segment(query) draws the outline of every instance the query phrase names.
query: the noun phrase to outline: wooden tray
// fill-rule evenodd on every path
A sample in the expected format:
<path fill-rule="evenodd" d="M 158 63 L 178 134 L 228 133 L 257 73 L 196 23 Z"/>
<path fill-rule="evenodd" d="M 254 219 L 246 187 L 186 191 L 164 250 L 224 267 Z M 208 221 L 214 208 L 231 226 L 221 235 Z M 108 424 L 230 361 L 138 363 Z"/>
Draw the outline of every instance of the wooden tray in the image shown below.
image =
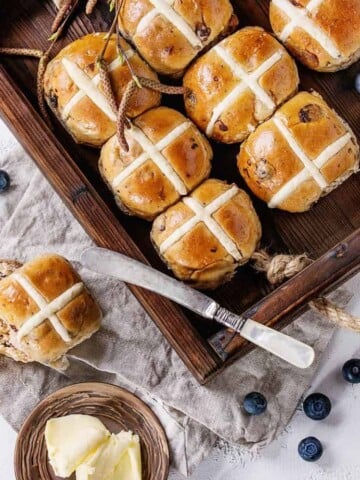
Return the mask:
<path fill-rule="evenodd" d="M 272 292 L 264 276 L 256 273 L 249 265 L 242 268 L 232 281 L 210 294 L 222 305 L 238 313 L 244 313 L 261 322 L 278 328 L 288 323 L 305 308 L 309 300 L 340 283 L 360 269 L 360 184 L 358 175 L 353 177 L 321 201 L 309 212 L 302 214 L 292 214 L 268 208 L 254 197 L 254 202 L 263 224 L 263 245 L 277 252 L 308 253 L 317 261 L 300 274 Z M 58 123 L 54 133 L 47 127 L 38 113 L 35 96 L 36 60 L 4 58 L 0 67 L 0 111 L 1 115 L 85 230 L 98 245 L 122 252 L 152 265 L 161 271 L 166 270 L 150 243 L 149 235 L 150 225 L 144 221 L 126 216 L 117 209 L 111 195 L 100 178 L 97 168 L 98 151 L 76 145 Z M 214 374 L 241 354 L 247 352 L 250 346 L 236 335 L 224 351 L 216 353 L 207 340 L 220 330 L 218 326 L 197 317 L 155 294 L 134 287 L 130 288 L 181 358 L 200 383 L 204 383 Z M 55 9 L 50 0 L 18 0 L 0 4 L 0 45 L 46 49 L 49 28 Z M 360 99 L 352 87 L 355 75 L 360 69 L 359 64 L 338 74 L 317 74 L 300 67 L 301 89 L 315 88 L 347 121 L 360 137 Z M 65 38 L 58 44 L 58 49 L 87 32 L 100 31 L 108 27 L 109 21 L 108 9 L 104 1 L 90 18 L 80 14 L 73 22 Z M 236 182 L 240 187 L 246 188 L 236 169 L 235 158 L 239 146 L 214 145 L 215 154 L 212 176 Z M 233 0 L 240 22 L 240 26 L 257 25 L 270 29 L 267 16 L 268 0 Z M 164 103 L 182 109 L 182 101 L 164 98 Z"/>

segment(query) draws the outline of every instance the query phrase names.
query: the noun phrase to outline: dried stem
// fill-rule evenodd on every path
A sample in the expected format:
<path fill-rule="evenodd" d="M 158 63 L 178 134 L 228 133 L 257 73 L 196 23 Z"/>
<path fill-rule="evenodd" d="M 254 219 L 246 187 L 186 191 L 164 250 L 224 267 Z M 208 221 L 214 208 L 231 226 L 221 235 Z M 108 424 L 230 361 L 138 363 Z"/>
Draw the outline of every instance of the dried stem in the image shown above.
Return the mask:
<path fill-rule="evenodd" d="M 37 98 L 40 111 L 44 119 L 50 128 L 53 129 L 52 121 L 49 115 L 46 107 L 46 103 L 44 93 L 44 78 L 46 69 L 48 64 L 50 60 L 50 56 L 53 48 L 58 38 L 55 38 L 50 45 L 47 51 L 43 53 L 40 59 L 38 67 L 37 78 Z"/>
<path fill-rule="evenodd" d="M 97 0 L 88 0 L 86 6 L 86 14 L 88 14 L 88 15 L 92 13 L 97 3 Z"/>
<path fill-rule="evenodd" d="M 25 56 L 37 58 L 41 58 L 43 56 L 43 52 L 40 50 L 24 48 L 11 48 L 1 47 L 0 50 L 0 55 L 19 56 Z"/>
<path fill-rule="evenodd" d="M 130 150 L 127 141 L 125 137 L 125 126 L 130 126 L 129 122 L 126 116 L 127 109 L 132 96 L 137 88 L 138 88 L 137 84 L 135 80 L 131 80 L 128 84 L 122 97 L 119 108 L 118 112 L 117 121 L 117 136 L 120 147 L 126 152 Z"/>
<path fill-rule="evenodd" d="M 139 81 L 143 87 L 169 95 L 182 95 L 186 92 L 186 88 L 181 86 L 181 87 L 174 86 L 168 85 L 163 84 L 158 81 L 143 77 L 138 77 Z"/>
<path fill-rule="evenodd" d="M 4 55 L 17 56 L 27 56 L 35 58 L 39 58 L 39 62 L 37 76 L 37 96 L 39 108 L 42 115 L 49 125 L 51 126 L 51 121 L 46 109 L 46 105 L 44 97 L 44 86 L 43 88 L 45 70 L 49 60 L 50 51 L 52 50 L 53 43 L 46 53 L 39 50 L 34 49 L 20 48 L 0 48 L 0 54 Z"/>
<path fill-rule="evenodd" d="M 52 31 L 52 35 L 50 36 L 49 40 L 54 41 L 56 41 L 61 35 L 66 25 L 72 14 L 76 8 L 79 2 L 79 0 L 64 0 L 64 4 L 68 4 L 69 2 L 69 6 L 63 14 L 61 18 L 59 15 L 60 11 L 63 7 L 61 6 L 59 11 L 57 17 L 59 16 L 59 19 L 56 21 L 59 25 L 55 32 Z M 56 18 L 53 22 L 55 23 Z"/>
<path fill-rule="evenodd" d="M 103 49 L 99 56 L 100 61 L 101 60 L 103 59 L 107 48 L 110 41 L 111 37 L 115 30 L 117 24 L 117 20 L 121 6 L 121 2 L 117 7 L 114 18 L 107 35 L 106 41 L 104 45 Z"/>
<path fill-rule="evenodd" d="M 117 114 L 118 108 L 110 77 L 107 62 L 103 59 L 99 59 L 97 63 L 98 63 L 100 78 L 102 88 L 105 95 L 114 113 Z"/>
<path fill-rule="evenodd" d="M 49 51 L 44 53 L 40 59 L 38 67 L 37 78 L 37 98 L 40 111 L 43 117 L 49 126 L 52 129 L 52 123 L 49 115 L 47 111 L 45 99 L 44 94 L 44 77 L 47 66 L 49 62 Z"/>
<path fill-rule="evenodd" d="M 136 83 L 138 87 L 138 88 L 142 88 L 141 84 L 129 60 L 124 49 L 121 44 L 121 39 L 122 37 L 119 31 L 118 24 L 117 26 L 117 47 L 119 52 L 126 64 L 132 76 L 132 78 Z"/>
<path fill-rule="evenodd" d="M 129 123 L 126 117 L 126 113 L 132 96 L 138 87 L 138 83 L 133 78 L 128 84 L 122 97 L 118 111 L 117 122 L 117 136 L 120 147 L 127 152 L 129 147 L 125 137 L 125 126 Z M 185 87 L 180 87 L 165 85 L 155 80 L 139 76 L 138 81 L 142 87 L 167 94 L 184 94 L 185 90 Z"/>
<path fill-rule="evenodd" d="M 67 14 L 71 7 L 73 2 L 73 0 L 63 0 L 60 6 L 57 14 L 53 22 L 51 29 L 51 33 L 55 33 L 59 28 L 64 19 L 67 15 Z"/>

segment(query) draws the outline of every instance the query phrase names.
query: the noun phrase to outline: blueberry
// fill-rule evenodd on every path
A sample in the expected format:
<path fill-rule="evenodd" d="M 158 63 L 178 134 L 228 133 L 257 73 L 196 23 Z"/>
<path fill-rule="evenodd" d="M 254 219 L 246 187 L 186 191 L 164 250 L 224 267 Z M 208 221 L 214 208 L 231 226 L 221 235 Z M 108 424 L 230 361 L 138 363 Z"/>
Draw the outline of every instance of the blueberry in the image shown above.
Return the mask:
<path fill-rule="evenodd" d="M 0 193 L 4 192 L 9 189 L 10 183 L 10 178 L 8 174 L 4 170 L 0 170 Z"/>
<path fill-rule="evenodd" d="M 358 73 L 355 78 L 355 88 L 358 93 L 360 93 L 360 73 Z"/>
<path fill-rule="evenodd" d="M 306 461 L 312 462 L 317 461 L 321 457 L 323 452 L 323 448 L 321 442 L 317 438 L 313 437 L 309 437 L 302 439 L 298 446 L 298 452 L 302 459 Z"/>
<path fill-rule="evenodd" d="M 342 372 L 344 379 L 349 382 L 354 384 L 356 383 L 360 383 L 360 359 L 353 359 L 349 360 L 343 365 Z"/>
<path fill-rule="evenodd" d="M 266 410 L 267 406 L 267 401 L 266 399 L 261 393 L 257 392 L 252 392 L 248 394 L 247 394 L 244 399 L 243 406 L 246 412 L 251 415 L 257 415 L 261 414 Z"/>
<path fill-rule="evenodd" d="M 328 416 L 331 410 L 331 403 L 328 397 L 321 393 L 313 393 L 306 398 L 303 403 L 304 413 L 310 418 L 314 420 L 322 420 Z"/>

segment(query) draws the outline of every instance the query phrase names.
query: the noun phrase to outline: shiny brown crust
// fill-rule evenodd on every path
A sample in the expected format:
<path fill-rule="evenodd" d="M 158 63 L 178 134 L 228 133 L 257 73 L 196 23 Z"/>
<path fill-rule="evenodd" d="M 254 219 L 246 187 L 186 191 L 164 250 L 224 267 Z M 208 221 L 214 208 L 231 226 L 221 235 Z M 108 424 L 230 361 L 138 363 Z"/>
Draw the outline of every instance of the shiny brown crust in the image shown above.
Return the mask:
<path fill-rule="evenodd" d="M 47 320 L 34 329 L 18 343 L 17 332 L 26 321 L 39 311 L 39 307 L 11 275 L 0 281 L 0 353 L 11 357 L 18 361 L 28 362 L 35 361 L 43 363 L 52 363 L 60 359 L 67 351 L 88 338 L 99 329 L 101 321 L 101 312 L 97 304 L 86 288 L 64 308 L 57 313 L 57 317 L 68 332 L 72 341 L 65 343 L 55 330 L 49 321 Z M 27 279 L 49 303 L 81 280 L 68 261 L 57 255 L 49 254 L 38 257 L 15 271 Z"/>
<path fill-rule="evenodd" d="M 49 64 L 45 72 L 44 85 L 45 97 L 49 106 L 77 142 L 99 147 L 115 134 L 116 124 L 85 95 L 72 109 L 68 117 L 64 119 L 62 113 L 65 106 L 77 92 L 78 88 L 73 82 L 67 73 L 62 63 L 62 59 L 66 58 L 77 64 L 91 79 L 100 71 L 97 65 L 97 59 L 103 48 L 106 34 L 100 33 L 87 35 L 73 42 L 63 49 Z M 160 104 L 161 94 L 142 87 L 136 91 L 129 104 L 128 115 L 132 118 L 155 106 Z M 117 102 L 119 103 L 126 87 L 131 78 L 131 74 L 127 65 L 123 64 L 110 73 L 112 85 Z M 135 53 L 129 60 L 135 72 L 139 76 L 157 80 L 157 74 Z M 105 59 L 108 65 L 117 58 L 116 41 L 117 36 L 113 35 L 106 50 Z M 121 39 L 123 48 L 127 51 L 131 48 L 125 41 Z M 97 86 L 101 91 L 101 85 Z"/>
<path fill-rule="evenodd" d="M 331 72 L 340 70 L 346 68 L 355 62 L 360 58 L 360 4 L 359 0 L 323 0 L 317 10 L 308 16 L 314 20 L 316 25 L 322 29 L 337 47 L 341 55 L 337 58 L 333 58 L 318 42 L 315 38 L 310 35 L 304 30 L 298 27 L 294 30 L 285 43 L 286 46 L 295 57 L 305 65 L 310 68 L 318 71 Z M 288 17 L 276 6 L 271 1 L 270 8 L 270 21 L 275 34 L 279 37 L 283 29 L 288 24 Z M 294 5 L 300 7 L 306 7 L 310 0 L 295 0 Z"/>
<path fill-rule="evenodd" d="M 111 186 L 114 179 L 123 169 L 139 157 L 143 151 L 141 147 L 131 135 L 130 131 L 126 131 L 126 136 L 129 146 L 129 152 L 125 152 L 120 148 L 116 136 L 112 137 L 102 148 L 99 164 L 101 175 L 112 191 L 119 206 L 126 213 L 138 216 L 147 220 L 152 220 L 172 204 L 179 200 L 180 196 L 174 186 L 153 161 L 149 159 L 139 167 L 118 185 L 116 189 Z M 188 193 L 192 190 L 208 176 L 211 168 L 212 150 L 208 141 L 188 119 L 175 110 L 165 107 L 159 107 L 146 112 L 135 119 L 134 125 L 143 131 L 153 144 L 157 143 L 178 126 L 187 121 L 190 125 L 187 130 L 161 152 L 172 166 L 185 185 Z"/>
<path fill-rule="evenodd" d="M 237 194 L 214 213 L 213 217 L 216 221 L 237 246 L 242 255 L 241 261 L 236 261 L 209 230 L 204 223 L 199 223 L 161 255 L 162 259 L 178 278 L 190 283 L 196 288 L 205 289 L 213 289 L 231 279 L 237 267 L 247 262 L 250 258 L 258 245 L 261 235 L 261 225 L 250 199 L 244 191 L 239 189 Z M 190 208 L 185 205 L 182 200 L 157 217 L 154 222 L 151 233 L 151 239 L 158 253 L 160 246 L 173 232 L 191 218 L 194 214 Z M 232 187 L 228 183 L 215 179 L 209 179 L 202 183 L 191 195 L 200 202 L 204 207 L 226 191 Z"/>
<path fill-rule="evenodd" d="M 335 188 L 353 173 L 359 170 L 359 147 L 355 137 L 348 125 L 331 109 L 317 93 L 301 92 L 285 104 L 279 109 L 278 114 L 308 157 L 313 161 L 327 147 L 349 131 L 351 138 L 340 152 L 332 157 L 320 170 L 329 184 L 325 191 L 321 192 L 321 189 L 313 178 L 304 181 L 281 203 L 276 207 L 291 212 L 302 212 L 308 210 L 321 196 L 325 195 Z M 270 201 L 276 192 L 305 167 L 291 148 L 275 124 L 272 118 L 259 127 L 242 145 L 237 159 L 239 170 L 249 187 L 257 196 L 266 202 Z"/>
<path fill-rule="evenodd" d="M 186 22 L 196 34 L 201 41 L 202 47 L 193 47 L 186 37 L 162 15 L 157 15 L 145 29 L 140 32 L 136 33 L 138 25 L 142 18 L 154 8 L 149 0 L 124 0 L 119 15 L 119 27 L 124 36 L 135 45 L 142 56 L 158 73 L 175 76 L 179 76 L 189 64 L 206 46 L 215 42 L 218 38 L 234 31 L 238 22 L 229 0 L 175 0 L 173 8 Z"/>
<path fill-rule="evenodd" d="M 266 60 L 278 51 L 282 54 L 282 58 L 260 78 L 259 83 L 277 106 L 282 103 L 296 92 L 299 81 L 297 69 L 295 63 L 278 41 L 260 27 L 245 27 L 224 40 L 219 44 L 249 73 L 255 70 Z M 212 48 L 202 56 L 189 68 L 184 77 L 183 84 L 188 90 L 185 96 L 185 107 L 188 115 L 205 133 L 214 109 L 240 82 L 227 65 Z M 256 98 L 251 89 L 247 88 L 220 116 L 217 120 L 212 133 L 206 132 L 215 140 L 226 143 L 235 143 L 243 141 L 259 123 L 269 118 L 276 108 L 270 109 Z"/>

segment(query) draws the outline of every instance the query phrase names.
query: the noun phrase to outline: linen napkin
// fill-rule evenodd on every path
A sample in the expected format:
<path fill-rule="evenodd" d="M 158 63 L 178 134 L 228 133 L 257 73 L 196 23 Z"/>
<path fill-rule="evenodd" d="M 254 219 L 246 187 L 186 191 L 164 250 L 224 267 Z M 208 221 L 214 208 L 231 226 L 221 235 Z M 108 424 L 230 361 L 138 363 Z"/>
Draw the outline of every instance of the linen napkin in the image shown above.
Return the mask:
<path fill-rule="evenodd" d="M 255 450 L 265 446 L 281 433 L 293 414 L 304 391 L 309 385 L 334 329 L 327 321 L 310 312 L 304 315 L 285 329 L 287 333 L 313 346 L 316 352 L 316 361 L 310 369 L 300 370 L 259 349 L 254 350 L 234 363 L 205 386 L 198 384 L 125 285 L 113 279 L 94 274 L 83 268 L 78 261 L 80 252 L 93 243 L 67 209 L 40 172 L 21 148 L 17 148 L 0 158 L 0 167 L 8 172 L 12 181 L 11 189 L 0 197 L 0 257 L 25 261 L 45 252 L 54 252 L 69 258 L 99 302 L 104 314 L 102 329 L 89 340 L 72 350 L 68 356 L 71 365 L 66 376 L 39 364 L 22 365 L 4 357 L 0 358 L 0 413 L 18 430 L 25 418 L 38 401 L 51 392 L 67 384 L 90 380 L 109 382 L 123 386 L 134 392 L 147 402 L 158 416 L 166 431 L 169 440 L 172 465 L 184 475 L 189 475 L 209 451 L 217 438 Z M 269 402 L 267 410 L 262 416 L 252 417 L 245 415 L 241 407 L 245 394 L 254 390 L 263 392 Z"/>

